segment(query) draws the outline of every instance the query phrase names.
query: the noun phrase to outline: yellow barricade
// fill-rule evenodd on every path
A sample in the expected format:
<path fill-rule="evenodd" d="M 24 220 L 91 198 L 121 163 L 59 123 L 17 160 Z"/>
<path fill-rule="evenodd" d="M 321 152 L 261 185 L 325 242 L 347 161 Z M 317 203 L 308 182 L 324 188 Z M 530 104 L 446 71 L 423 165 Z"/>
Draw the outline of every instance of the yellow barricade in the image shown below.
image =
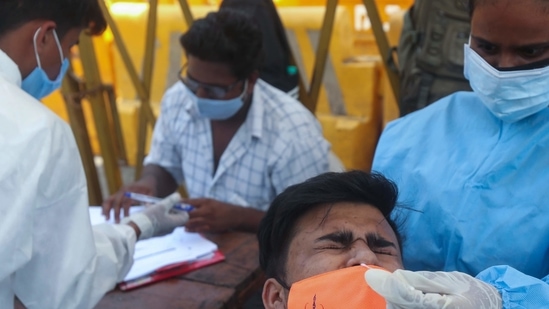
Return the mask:
<path fill-rule="evenodd" d="M 376 143 L 383 123 L 394 117 L 395 98 L 386 109 L 387 101 L 381 99 L 392 94 L 383 86 L 382 69 L 377 52 L 369 51 L 370 55 L 357 57 L 357 40 L 353 16 L 349 3 L 345 3 L 337 8 L 326 71 L 317 109 L 317 116 L 323 127 L 325 136 L 332 144 L 333 149 L 348 169 L 369 169 Z M 165 90 L 177 81 L 178 71 L 186 60 L 179 42 L 179 36 L 187 30 L 179 4 L 171 0 L 165 0 L 158 6 L 158 22 L 151 98 L 153 111 L 158 115 L 160 101 Z M 108 31 L 104 36 L 94 39 L 95 46 L 103 81 L 114 84 L 129 164 L 134 165 L 135 161 L 139 103 L 135 91 L 117 50 L 112 41 L 112 37 Z M 301 71 L 310 73 L 313 69 L 315 54 L 325 10 L 324 6 L 293 6 L 300 0 L 276 0 L 280 16 L 286 29 L 289 40 Z M 144 53 L 148 6 L 147 2 L 125 2 L 113 1 L 110 10 L 122 34 L 132 61 L 138 72 L 141 70 Z M 217 10 L 217 0 L 192 0 L 190 4 L 201 3 L 212 3 L 212 5 L 192 5 L 191 9 L 195 18 L 201 18 L 209 12 Z M 46 104 L 66 120 L 66 112 L 60 94 L 56 92 L 44 100 Z M 91 113 L 87 112 L 87 121 L 93 148 L 97 154 L 98 150 Z M 76 71 L 79 72 L 78 61 L 74 61 Z M 342 2 L 362 2 L 356 0 Z"/>
<path fill-rule="evenodd" d="M 348 10 L 345 6 L 338 6 L 335 17 L 325 74 L 317 108 L 317 116 L 322 125 L 325 137 L 331 142 L 334 151 L 347 169 L 361 169 L 366 170 L 370 168 L 374 150 L 380 131 L 380 98 L 378 93 L 379 85 L 379 57 L 374 56 L 357 58 L 353 56 L 353 50 L 354 38 Z M 280 6 L 278 10 L 287 32 L 288 39 L 295 55 L 299 55 L 297 61 L 301 72 L 312 72 L 317 42 L 325 11 L 325 7 L 286 7 Z"/>
<path fill-rule="evenodd" d="M 187 25 L 183 17 L 179 4 L 159 4 L 158 9 L 158 19 L 151 97 L 151 104 L 154 113 L 158 115 L 163 93 L 178 80 L 178 71 L 186 61 L 179 39 L 182 34 L 187 31 Z M 139 103 L 136 92 L 119 54 L 115 50 L 113 60 L 114 82 L 116 86 L 117 95 L 119 99 L 118 106 L 128 160 L 129 165 L 134 165 L 137 151 L 137 141 L 138 111 Z M 117 2 L 110 7 L 110 11 L 117 24 L 130 55 L 133 65 L 141 72 L 144 52 L 148 7 L 147 3 Z M 194 18 L 204 17 L 208 12 L 216 11 L 218 6 L 206 5 L 195 5 L 191 7 Z M 146 149 L 150 146 L 150 129 L 149 131 Z"/>
<path fill-rule="evenodd" d="M 98 65 L 101 75 L 103 83 L 108 84 L 113 84 L 114 80 L 113 63 L 112 34 L 107 30 L 102 36 L 93 38 L 95 51 L 98 59 Z M 68 122 L 68 116 L 64 101 L 60 90 L 58 90 L 41 100 L 42 102 L 64 120 Z M 91 109 L 87 100 L 83 100 L 82 105 L 84 112 L 92 149 L 94 153 L 99 153 L 99 146 Z M 78 48 L 74 47 L 71 51 L 71 62 L 74 70 L 77 75 L 82 76 L 82 69 Z"/>
<path fill-rule="evenodd" d="M 399 117 L 399 110 L 397 100 L 394 96 L 386 74 L 383 74 L 382 81 L 382 94 L 383 98 L 382 113 L 382 122 L 384 128 L 387 124 L 387 123 Z M 400 36 L 403 24 L 403 17 L 406 10 L 399 10 L 392 13 L 389 20 L 390 26 L 388 33 L 387 33 L 389 42 L 391 46 L 397 46 Z"/>

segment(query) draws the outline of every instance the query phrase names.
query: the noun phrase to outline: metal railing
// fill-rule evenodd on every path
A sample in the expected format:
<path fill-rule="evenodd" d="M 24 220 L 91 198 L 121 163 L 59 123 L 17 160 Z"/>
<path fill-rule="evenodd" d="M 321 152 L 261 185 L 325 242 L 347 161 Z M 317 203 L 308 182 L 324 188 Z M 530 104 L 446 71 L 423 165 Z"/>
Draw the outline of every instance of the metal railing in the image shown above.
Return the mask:
<path fill-rule="evenodd" d="M 84 74 L 84 82 L 77 80 L 73 74 L 68 74 L 64 81 L 62 88 L 72 128 L 76 138 L 86 172 L 91 205 L 101 204 L 102 197 L 84 117 L 80 104 L 84 97 L 90 101 L 105 171 L 109 194 L 116 192 L 122 185 L 119 161 L 127 161 L 121 127 L 116 106 L 114 89 L 102 82 L 92 39 L 88 34 L 81 34 L 79 48 Z M 132 62 L 127 48 L 122 39 L 122 35 L 104 0 L 99 0 L 100 5 L 113 36 L 114 42 L 140 102 L 139 113 L 135 178 L 140 176 L 146 147 L 147 129 L 154 126 L 156 118 L 151 107 L 152 77 L 154 66 L 156 33 L 157 27 L 158 0 L 149 0 L 149 7 L 144 50 L 143 67 L 141 77 Z M 299 71 L 300 100 L 310 111 L 315 112 L 324 75 L 338 0 L 327 0 L 325 15 L 323 21 L 309 89 L 305 87 L 306 72 Z M 398 99 L 398 74 L 386 64 L 391 63 L 393 56 L 383 29 L 375 1 L 371 0 L 363 0 L 366 7 L 379 48 L 381 52 L 393 92 Z M 189 28 L 193 22 L 193 16 L 187 0 L 177 0 Z"/>

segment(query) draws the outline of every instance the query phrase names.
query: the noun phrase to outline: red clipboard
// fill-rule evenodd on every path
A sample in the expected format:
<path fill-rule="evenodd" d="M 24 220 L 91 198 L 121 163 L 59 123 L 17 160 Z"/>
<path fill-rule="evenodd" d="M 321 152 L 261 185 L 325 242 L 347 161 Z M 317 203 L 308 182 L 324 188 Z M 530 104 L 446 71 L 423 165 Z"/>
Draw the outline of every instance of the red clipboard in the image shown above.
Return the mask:
<path fill-rule="evenodd" d="M 187 273 L 200 268 L 220 262 L 225 260 L 225 256 L 218 250 L 216 250 L 211 257 L 205 259 L 201 259 L 191 262 L 185 262 L 172 264 L 158 269 L 154 272 L 146 276 L 129 281 L 122 282 L 118 284 L 119 290 L 126 291 L 151 284 L 156 282 Z"/>

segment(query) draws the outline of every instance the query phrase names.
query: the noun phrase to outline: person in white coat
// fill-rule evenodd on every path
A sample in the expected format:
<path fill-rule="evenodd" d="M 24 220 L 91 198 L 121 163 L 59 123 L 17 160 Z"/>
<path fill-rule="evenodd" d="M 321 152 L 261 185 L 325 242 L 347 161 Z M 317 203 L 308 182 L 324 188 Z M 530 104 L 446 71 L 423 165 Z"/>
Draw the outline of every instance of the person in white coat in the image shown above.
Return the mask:
<path fill-rule="evenodd" d="M 68 65 L 67 55 L 71 46 L 77 43 L 80 32 L 86 28 L 92 34 L 103 32 L 106 24 L 96 0 L 1 0 L 0 5 L 0 150 L 0 283 L 0 308 L 13 308 L 15 296 L 28 308 L 91 308 L 130 270 L 136 240 L 169 233 L 176 227 L 185 224 L 188 214 L 168 211 L 180 198 L 178 193 L 117 225 L 104 224 L 92 228 L 89 219 L 86 180 L 76 144 L 69 126 L 38 101 L 58 87 Z"/>

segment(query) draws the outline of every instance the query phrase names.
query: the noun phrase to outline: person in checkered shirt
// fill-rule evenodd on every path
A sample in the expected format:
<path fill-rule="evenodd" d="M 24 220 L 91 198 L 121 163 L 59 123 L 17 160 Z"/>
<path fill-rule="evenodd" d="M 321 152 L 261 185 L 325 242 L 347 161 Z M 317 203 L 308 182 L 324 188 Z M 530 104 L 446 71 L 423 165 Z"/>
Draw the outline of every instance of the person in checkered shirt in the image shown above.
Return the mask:
<path fill-rule="evenodd" d="M 248 16 L 238 11 L 228 9 L 209 14 L 203 19 L 196 20 L 188 32 L 181 36 L 180 41 L 188 59 L 181 69 L 180 80 L 165 93 L 162 103 L 161 113 L 155 126 L 151 149 L 144 162 L 144 170 L 139 180 L 122 188 L 119 192 L 108 198 L 103 205 L 106 217 L 114 207 L 114 216 L 118 221 L 121 208 L 127 214 L 132 201 L 123 196 L 128 191 L 161 197 L 168 195 L 176 190 L 180 184 L 184 185 L 190 197 L 183 202 L 194 206 L 185 228 L 192 232 L 218 232 L 233 230 L 256 232 L 260 222 L 274 197 L 287 187 L 327 171 L 330 146 L 323 136 L 320 125 L 313 115 L 299 102 L 258 78 L 263 55 L 261 32 Z"/>

